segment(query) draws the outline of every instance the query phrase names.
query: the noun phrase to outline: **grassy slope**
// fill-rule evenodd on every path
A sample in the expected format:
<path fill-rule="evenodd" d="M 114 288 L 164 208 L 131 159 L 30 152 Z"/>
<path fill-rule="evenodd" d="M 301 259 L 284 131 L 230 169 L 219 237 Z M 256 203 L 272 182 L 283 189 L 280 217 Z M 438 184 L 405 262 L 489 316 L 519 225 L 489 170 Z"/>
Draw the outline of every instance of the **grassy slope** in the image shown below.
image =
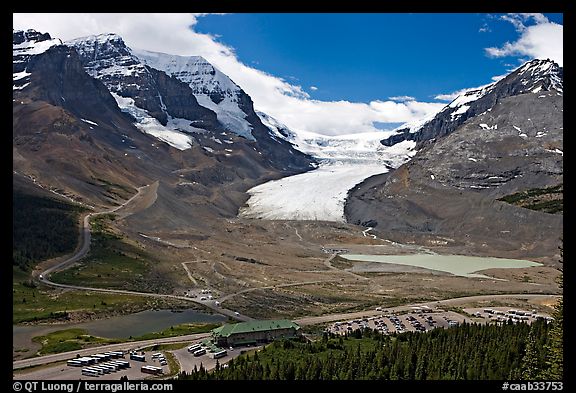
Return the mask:
<path fill-rule="evenodd" d="M 151 279 L 152 266 L 154 262 L 151 257 L 138 247 L 125 241 L 122 236 L 110 229 L 110 222 L 114 219 L 113 215 L 96 216 L 92 221 L 92 242 L 90 251 L 86 258 L 66 270 L 53 274 L 52 279 L 56 282 L 73 285 L 81 285 L 104 288 L 133 290 L 144 292 L 169 292 L 171 288 L 170 283 Z"/>
<path fill-rule="evenodd" d="M 551 214 L 563 213 L 563 185 L 561 184 L 553 187 L 531 189 L 502 197 L 499 200 L 518 206 Z"/>
<path fill-rule="evenodd" d="M 33 341 L 40 343 L 42 347 L 38 354 L 42 355 L 77 350 L 96 345 L 111 344 L 123 342 L 147 340 L 208 332 L 221 325 L 217 324 L 193 324 L 182 324 L 176 325 L 159 332 L 154 332 L 135 337 L 128 339 L 115 339 L 99 337 L 90 335 L 83 329 L 68 329 L 60 330 L 41 336 L 34 337 Z"/>

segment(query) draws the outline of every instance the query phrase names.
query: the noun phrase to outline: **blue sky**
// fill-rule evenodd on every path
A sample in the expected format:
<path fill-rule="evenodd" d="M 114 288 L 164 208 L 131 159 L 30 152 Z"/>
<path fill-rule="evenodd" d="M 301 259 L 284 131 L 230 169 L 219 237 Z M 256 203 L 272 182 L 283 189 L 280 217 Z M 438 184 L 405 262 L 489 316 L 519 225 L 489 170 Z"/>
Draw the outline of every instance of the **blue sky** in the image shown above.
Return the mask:
<path fill-rule="evenodd" d="M 390 130 L 402 123 L 415 121 L 435 114 L 465 89 L 488 84 L 532 58 L 551 58 L 563 66 L 563 14 L 433 14 L 427 13 L 405 14 L 369 14 L 351 13 L 313 14 L 252 14 L 130 13 L 57 13 L 45 14 L 21 13 L 12 15 L 15 29 L 34 29 L 64 40 L 97 34 L 118 33 L 129 47 L 185 56 L 202 56 L 227 75 L 252 97 L 255 108 L 264 112 L 296 131 L 307 131 L 327 135 L 335 135 Z"/>
<path fill-rule="evenodd" d="M 302 86 L 313 98 L 321 100 L 344 100 L 366 102 L 398 96 L 410 96 L 420 101 L 432 100 L 436 95 L 489 83 L 493 76 L 505 74 L 510 69 L 516 67 L 523 56 L 509 56 L 501 58 L 491 58 L 486 55 L 484 48 L 498 46 L 507 41 L 514 41 L 518 35 L 515 27 L 495 14 L 335 14 L 244 14 L 210 15 L 199 18 L 194 30 L 216 36 L 217 40 L 233 48 L 239 60 L 261 70 Z M 562 14 L 543 14 L 551 21 L 563 24 Z"/>

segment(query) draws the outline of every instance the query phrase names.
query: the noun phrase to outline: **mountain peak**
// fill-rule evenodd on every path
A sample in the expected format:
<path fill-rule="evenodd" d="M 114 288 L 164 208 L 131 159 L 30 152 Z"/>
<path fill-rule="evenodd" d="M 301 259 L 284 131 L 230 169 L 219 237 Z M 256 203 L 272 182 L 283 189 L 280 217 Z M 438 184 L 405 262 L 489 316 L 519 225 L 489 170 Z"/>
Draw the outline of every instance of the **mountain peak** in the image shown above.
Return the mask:
<path fill-rule="evenodd" d="M 47 41 L 52 39 L 49 33 L 41 33 L 33 29 L 29 29 L 25 31 L 21 30 L 13 30 L 13 45 L 17 45 L 21 44 L 25 42 L 38 42 Z"/>
<path fill-rule="evenodd" d="M 503 98 L 525 94 L 539 94 L 555 90 L 557 94 L 562 95 L 563 91 L 563 68 L 550 59 L 535 59 L 527 62 L 498 81 L 476 88 L 468 89 L 457 97 L 433 117 L 406 124 L 397 128 L 397 133 L 382 141 L 383 146 L 391 146 L 405 140 L 412 140 L 417 142 L 419 147 L 426 142 L 449 134 L 470 118 L 491 110 Z"/>
<path fill-rule="evenodd" d="M 541 91 L 546 91 L 555 90 L 561 93 L 563 92 L 563 68 L 561 67 L 554 61 L 549 59 L 535 59 L 527 62 L 509 75 L 507 78 L 518 81 L 521 85 L 525 87 L 523 92 L 539 93 Z"/>

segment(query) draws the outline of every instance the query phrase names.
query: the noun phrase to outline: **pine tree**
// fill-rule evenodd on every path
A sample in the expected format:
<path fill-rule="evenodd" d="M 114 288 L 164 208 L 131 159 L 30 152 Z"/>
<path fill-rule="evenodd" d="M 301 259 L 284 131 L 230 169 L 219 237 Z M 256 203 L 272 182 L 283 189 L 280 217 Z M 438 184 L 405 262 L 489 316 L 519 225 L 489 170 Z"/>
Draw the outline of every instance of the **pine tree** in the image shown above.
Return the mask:
<path fill-rule="evenodd" d="M 563 380 L 563 348 L 564 344 L 563 327 L 563 298 L 560 298 L 555 307 L 555 310 L 553 314 L 554 321 L 552 323 L 552 327 L 549 331 L 548 344 L 546 347 L 546 369 L 543 373 L 544 379 L 555 380 Z M 563 264 L 563 243 L 560 247 L 560 263 Z M 563 289 L 563 274 L 559 278 L 559 287 Z M 563 268 L 558 269 L 563 272 Z"/>
<path fill-rule="evenodd" d="M 525 353 L 522 359 L 520 377 L 523 380 L 535 380 L 539 378 L 542 371 L 538 357 L 536 329 L 533 325 L 527 339 Z"/>

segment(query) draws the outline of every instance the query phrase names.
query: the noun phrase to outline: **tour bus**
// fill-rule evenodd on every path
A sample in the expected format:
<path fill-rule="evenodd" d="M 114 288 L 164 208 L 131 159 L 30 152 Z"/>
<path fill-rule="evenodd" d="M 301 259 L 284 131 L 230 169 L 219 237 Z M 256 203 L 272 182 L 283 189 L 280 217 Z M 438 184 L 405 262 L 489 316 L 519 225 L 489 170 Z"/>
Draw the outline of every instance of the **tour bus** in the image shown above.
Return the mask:
<path fill-rule="evenodd" d="M 111 372 L 106 368 L 102 366 L 98 365 L 99 366 L 92 366 L 91 368 L 95 369 L 99 371 L 103 374 L 106 374 Z"/>
<path fill-rule="evenodd" d="M 139 355 L 135 353 L 131 353 L 130 355 L 130 359 L 133 360 L 145 362 L 146 361 L 145 356 L 146 355 Z"/>
<path fill-rule="evenodd" d="M 118 365 L 107 362 L 108 363 L 103 363 L 101 366 L 108 369 L 110 372 L 114 372 L 118 371 L 119 367 Z"/>
<path fill-rule="evenodd" d="M 189 347 L 188 346 L 188 351 L 192 353 L 198 350 L 199 349 L 201 349 L 201 344 L 197 344 L 193 345 Z"/>
<path fill-rule="evenodd" d="M 90 370 L 95 372 L 99 374 L 97 375 L 102 375 L 104 374 L 103 370 L 96 368 L 94 366 L 90 366 L 92 367 L 89 367 L 82 370 Z"/>
<path fill-rule="evenodd" d="M 76 367 L 80 367 L 82 366 L 82 362 L 75 359 L 71 359 L 73 360 L 68 360 L 67 363 L 68 366 Z"/>
<path fill-rule="evenodd" d="M 117 365 L 119 369 L 129 368 L 129 362 L 125 361 L 114 360 L 109 362 L 112 364 Z"/>
<path fill-rule="evenodd" d="M 159 367 L 146 365 L 141 367 L 141 372 L 146 373 L 157 375 L 161 374 L 163 373 L 163 369 Z"/>
<path fill-rule="evenodd" d="M 226 350 L 222 350 L 220 351 L 214 352 L 212 355 L 213 359 L 218 359 L 223 357 L 227 355 L 227 351 Z"/>
<path fill-rule="evenodd" d="M 206 349 L 199 349 L 195 351 L 194 350 L 193 355 L 196 357 L 206 354 Z"/>
<path fill-rule="evenodd" d="M 85 369 L 82 369 L 82 375 L 97 377 L 99 376 L 99 375 L 98 371 L 87 368 L 83 368 Z"/>

